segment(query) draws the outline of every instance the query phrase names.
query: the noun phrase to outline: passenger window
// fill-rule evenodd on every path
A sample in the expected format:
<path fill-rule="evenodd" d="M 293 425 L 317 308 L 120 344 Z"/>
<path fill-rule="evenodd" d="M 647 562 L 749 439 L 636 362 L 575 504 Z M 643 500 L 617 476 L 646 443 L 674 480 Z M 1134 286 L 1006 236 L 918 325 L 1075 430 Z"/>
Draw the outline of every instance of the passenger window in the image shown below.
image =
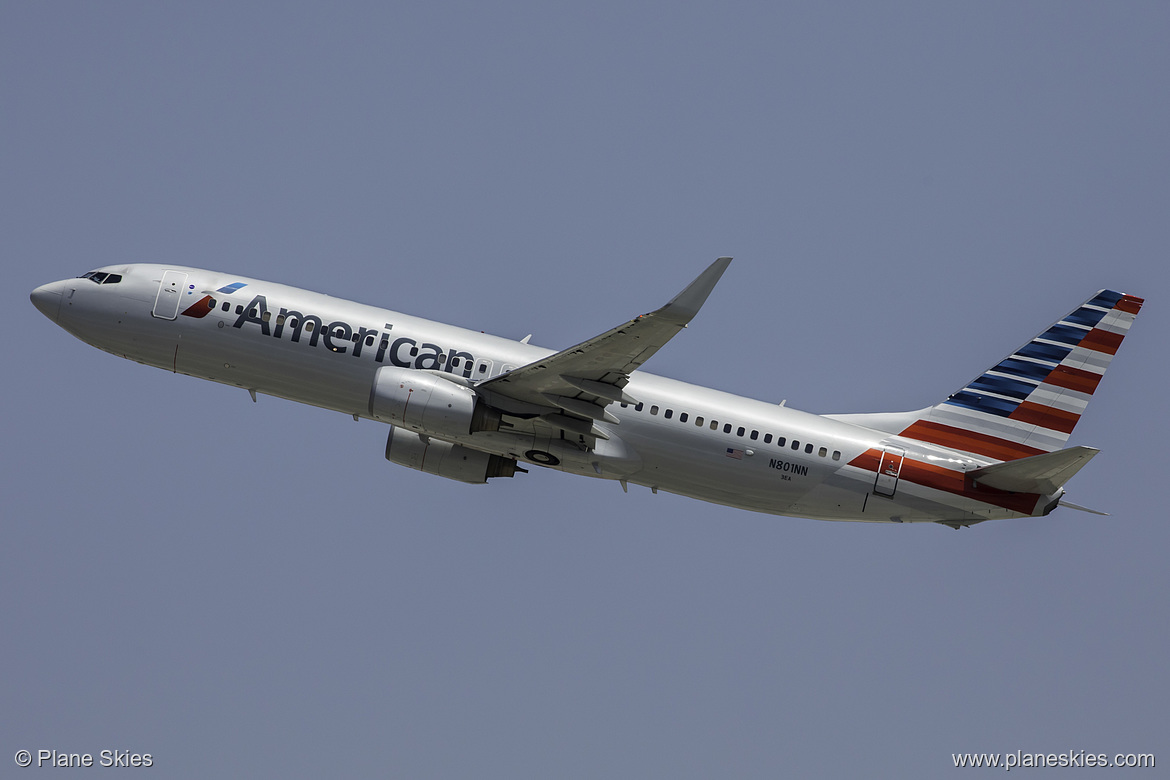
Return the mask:
<path fill-rule="evenodd" d="M 695 423 L 697 427 L 702 427 L 704 423 L 704 418 L 700 416 L 699 416 L 695 418 Z"/>
<path fill-rule="evenodd" d="M 375 339 L 373 334 L 367 336 L 366 341 L 365 339 L 366 346 L 373 346 Z"/>
<path fill-rule="evenodd" d="M 723 430 L 724 433 L 726 434 L 730 433 L 732 429 L 732 425 L 730 424 L 725 424 Z"/>
<path fill-rule="evenodd" d="M 773 436 L 771 433 L 766 433 L 764 437 L 764 443 L 771 443 Z"/>
<path fill-rule="evenodd" d="M 664 416 L 667 420 L 668 419 L 672 418 L 673 414 L 673 410 L 669 409 L 664 410 Z"/>
<path fill-rule="evenodd" d="M 710 422 L 710 430 L 715 431 L 718 429 L 718 423 L 715 419 Z"/>
<path fill-rule="evenodd" d="M 791 449 L 795 451 L 799 450 L 800 446 L 800 445 L 799 441 L 793 440 L 791 444 Z"/>
<path fill-rule="evenodd" d="M 642 402 L 638 402 L 635 407 L 635 411 L 638 412 L 642 411 L 644 407 L 644 403 Z"/>
<path fill-rule="evenodd" d="M 745 428 L 741 426 L 737 430 L 736 435 L 741 437 L 744 436 L 745 432 Z"/>
<path fill-rule="evenodd" d="M 309 333 L 315 329 L 315 322 L 312 320 L 307 320 L 304 325 L 304 330 Z"/>
<path fill-rule="evenodd" d="M 460 363 L 460 358 L 456 357 L 451 360 L 452 367 L 458 367 Z"/>
<path fill-rule="evenodd" d="M 818 452 L 818 456 L 821 457 L 826 457 L 827 455 L 827 448 L 823 447 L 821 447 Z"/>
<path fill-rule="evenodd" d="M 757 440 L 759 436 L 759 434 L 758 430 L 753 430 L 750 435 L 750 439 L 753 440 Z"/>
<path fill-rule="evenodd" d="M 487 365 L 485 364 L 481 364 L 478 369 L 480 373 L 484 373 L 487 369 Z"/>
<path fill-rule="evenodd" d="M 237 304 L 235 313 L 238 315 L 243 313 L 243 309 L 242 305 L 238 305 Z"/>
<path fill-rule="evenodd" d="M 650 414 L 653 415 L 657 415 L 660 408 L 656 405 L 652 405 L 650 409 Z"/>
<path fill-rule="evenodd" d="M 229 311 L 230 306 L 230 302 L 228 301 L 224 301 L 222 305 L 222 311 L 227 312 Z"/>
<path fill-rule="evenodd" d="M 777 437 L 776 442 L 777 447 L 784 447 L 786 442 L 785 437 Z"/>
<path fill-rule="evenodd" d="M 815 446 L 810 443 L 806 445 L 804 451 L 807 454 L 811 454 L 813 451 L 814 447 Z"/>
<path fill-rule="evenodd" d="M 839 461 L 842 454 L 838 451 L 834 451 L 832 457 L 833 461 Z"/>
<path fill-rule="evenodd" d="M 688 418 L 688 413 L 684 412 L 682 412 L 679 416 L 679 421 L 684 423 L 687 422 Z"/>
<path fill-rule="evenodd" d="M 286 317 L 282 314 L 277 316 L 276 321 L 277 326 L 283 326 L 285 322 Z"/>
<path fill-rule="evenodd" d="M 419 351 L 417 347 L 412 347 L 409 353 L 411 357 L 417 356 Z"/>
<path fill-rule="evenodd" d="M 266 310 L 262 316 L 262 322 L 267 323 L 271 321 L 271 313 Z"/>

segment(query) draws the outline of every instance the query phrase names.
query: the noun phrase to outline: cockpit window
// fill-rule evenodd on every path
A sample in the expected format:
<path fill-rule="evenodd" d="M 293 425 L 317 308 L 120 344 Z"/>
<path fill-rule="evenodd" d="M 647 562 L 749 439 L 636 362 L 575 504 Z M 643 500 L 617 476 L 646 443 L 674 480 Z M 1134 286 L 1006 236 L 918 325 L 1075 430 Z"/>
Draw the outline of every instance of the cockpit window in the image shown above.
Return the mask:
<path fill-rule="evenodd" d="M 92 271 L 78 277 L 84 279 L 89 279 L 97 284 L 114 284 L 118 283 L 123 279 L 122 275 L 96 271 Z"/>

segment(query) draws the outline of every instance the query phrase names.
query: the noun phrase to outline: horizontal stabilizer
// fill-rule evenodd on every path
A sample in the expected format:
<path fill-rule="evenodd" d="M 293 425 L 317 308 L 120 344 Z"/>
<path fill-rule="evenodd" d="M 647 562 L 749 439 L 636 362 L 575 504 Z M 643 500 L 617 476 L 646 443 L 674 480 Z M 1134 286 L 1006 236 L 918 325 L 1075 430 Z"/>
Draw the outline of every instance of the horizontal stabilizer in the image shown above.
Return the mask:
<path fill-rule="evenodd" d="M 1040 494 L 1045 495 L 1055 492 L 1077 473 L 1099 450 L 1081 445 L 1069 448 L 990 465 L 972 471 L 968 473 L 976 484 L 1012 492 Z"/>

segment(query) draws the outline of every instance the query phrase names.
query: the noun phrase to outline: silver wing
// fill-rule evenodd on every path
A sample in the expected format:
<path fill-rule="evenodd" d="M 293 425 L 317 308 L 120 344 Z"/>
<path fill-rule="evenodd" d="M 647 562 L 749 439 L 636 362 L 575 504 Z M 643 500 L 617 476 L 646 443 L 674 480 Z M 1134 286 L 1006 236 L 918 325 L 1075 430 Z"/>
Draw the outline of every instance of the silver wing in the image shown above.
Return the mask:
<path fill-rule="evenodd" d="M 638 403 L 623 391 L 630 376 L 694 318 L 732 260 L 722 256 L 714 262 L 688 286 L 664 306 L 570 348 L 475 385 L 476 392 L 489 404 L 507 413 L 528 418 L 537 417 L 552 426 L 583 435 L 607 439 L 605 432 L 594 425 L 594 421 L 619 422 L 605 407 L 612 402 Z"/>

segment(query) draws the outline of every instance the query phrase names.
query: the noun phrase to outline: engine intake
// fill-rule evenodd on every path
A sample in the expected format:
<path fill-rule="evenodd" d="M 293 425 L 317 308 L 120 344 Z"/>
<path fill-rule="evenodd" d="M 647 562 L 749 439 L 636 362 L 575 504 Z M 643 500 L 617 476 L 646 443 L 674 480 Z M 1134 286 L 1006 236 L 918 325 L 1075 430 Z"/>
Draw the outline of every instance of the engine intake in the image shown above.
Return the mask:
<path fill-rule="evenodd" d="M 499 430 L 501 415 L 482 401 L 471 388 L 447 380 L 438 375 L 418 370 L 389 366 L 383 366 L 376 372 L 370 397 L 369 411 L 371 416 L 396 426 L 427 434 L 442 436 L 462 436 L 477 432 Z"/>
<path fill-rule="evenodd" d="M 414 432 L 392 427 L 387 440 L 386 458 L 394 463 L 440 476 L 471 484 L 483 484 L 489 479 L 497 477 L 513 477 L 517 469 L 517 462 L 511 459 L 420 435 Z"/>

